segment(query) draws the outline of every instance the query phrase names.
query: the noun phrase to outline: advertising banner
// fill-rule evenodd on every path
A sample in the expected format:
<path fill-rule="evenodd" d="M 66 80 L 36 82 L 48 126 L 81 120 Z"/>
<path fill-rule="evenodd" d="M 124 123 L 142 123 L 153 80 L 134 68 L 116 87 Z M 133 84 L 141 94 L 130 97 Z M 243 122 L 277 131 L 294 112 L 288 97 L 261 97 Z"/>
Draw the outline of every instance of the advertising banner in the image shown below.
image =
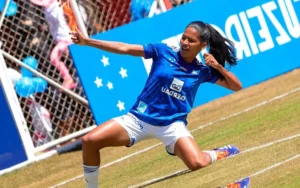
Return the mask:
<path fill-rule="evenodd" d="M 128 24 L 94 36 L 91 38 L 139 44 L 162 42 L 178 46 L 181 35 L 187 25 L 192 21 L 200 20 L 211 24 L 223 35 L 230 39 L 235 43 L 237 56 L 239 60 L 238 65 L 229 69 L 242 81 L 243 89 L 300 67 L 299 49 L 300 45 L 300 0 L 258 0 L 250 1 L 230 0 L 222 1 L 212 0 L 210 1 L 195 1 L 154 17 L 140 20 Z M 125 114 L 131 107 L 142 90 L 151 66 L 151 60 L 144 60 L 143 58 L 114 54 L 90 47 L 73 45 L 70 48 L 73 59 L 97 123 L 99 124 L 113 117 Z M 203 84 L 199 88 L 194 107 L 232 93 L 233 92 L 212 84 Z M 199 58 L 203 61 L 200 53 Z"/>
<path fill-rule="evenodd" d="M 0 171 L 7 168 L 11 167 L 25 161 L 27 161 L 27 156 L 18 130 L 13 118 L 13 116 L 6 100 L 3 89 L 1 83 L 0 84 L 0 103 L 1 109 L 0 107 L 1 121 L 0 141 L 2 144 L 0 150 Z"/>

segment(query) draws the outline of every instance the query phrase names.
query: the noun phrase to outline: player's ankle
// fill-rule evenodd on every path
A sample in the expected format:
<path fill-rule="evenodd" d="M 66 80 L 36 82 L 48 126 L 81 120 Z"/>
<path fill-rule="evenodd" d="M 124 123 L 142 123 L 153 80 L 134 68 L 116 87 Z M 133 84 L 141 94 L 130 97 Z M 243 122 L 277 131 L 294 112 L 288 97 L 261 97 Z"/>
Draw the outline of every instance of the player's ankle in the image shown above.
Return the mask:
<path fill-rule="evenodd" d="M 202 151 L 206 153 L 210 156 L 211 160 L 211 164 L 215 162 L 216 160 L 217 162 L 217 155 L 216 151 L 212 150 L 207 150 L 209 151 Z"/>
<path fill-rule="evenodd" d="M 88 188 L 98 188 L 98 182 L 99 170 L 99 166 L 92 166 L 84 165 L 83 163 L 84 175 L 87 187 Z"/>

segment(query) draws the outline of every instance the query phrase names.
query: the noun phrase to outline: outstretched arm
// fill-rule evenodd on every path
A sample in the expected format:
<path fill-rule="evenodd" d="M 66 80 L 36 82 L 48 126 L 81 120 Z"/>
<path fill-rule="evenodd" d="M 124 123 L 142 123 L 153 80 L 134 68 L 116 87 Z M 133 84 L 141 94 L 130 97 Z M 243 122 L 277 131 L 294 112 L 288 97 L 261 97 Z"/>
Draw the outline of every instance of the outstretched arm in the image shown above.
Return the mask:
<path fill-rule="evenodd" d="M 77 29 L 76 28 L 76 32 L 72 32 L 72 41 L 77 44 L 95 47 L 100 49 L 106 51 L 119 54 L 123 54 L 136 56 L 140 56 L 144 57 L 145 56 L 143 46 L 141 45 L 136 45 L 118 42 L 110 41 L 97 40 L 86 37 Z"/>
<path fill-rule="evenodd" d="M 143 56 L 144 58 L 144 53 L 143 46 L 141 45 L 136 45 L 118 42 L 110 41 L 97 40 L 89 38 L 88 37 L 86 44 L 86 45 L 101 49 L 105 51 L 111 52 L 113 53 L 130 55 L 137 56 Z"/>
<path fill-rule="evenodd" d="M 204 54 L 205 61 L 207 65 L 212 67 L 216 69 L 223 75 L 225 79 L 224 80 L 220 80 L 220 79 L 215 83 L 221 86 L 229 89 L 234 91 L 238 91 L 242 89 L 242 85 L 238 78 L 232 73 L 227 70 L 221 65 L 219 64 L 213 56 L 214 55 L 209 54 L 205 53 L 207 54 Z"/>

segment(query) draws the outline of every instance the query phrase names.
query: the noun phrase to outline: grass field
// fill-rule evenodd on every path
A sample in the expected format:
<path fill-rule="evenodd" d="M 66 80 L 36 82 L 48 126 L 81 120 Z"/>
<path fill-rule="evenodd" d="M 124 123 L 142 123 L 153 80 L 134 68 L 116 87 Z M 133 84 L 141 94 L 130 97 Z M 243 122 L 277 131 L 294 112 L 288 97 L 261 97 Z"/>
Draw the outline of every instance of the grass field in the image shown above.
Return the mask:
<path fill-rule="evenodd" d="M 201 106 L 193 110 L 189 117 L 189 129 L 202 150 L 205 150 L 229 144 L 237 145 L 243 153 L 233 157 L 217 162 L 210 166 L 194 172 L 185 173 L 147 186 L 152 188 L 170 187 L 174 188 L 185 187 L 201 187 L 205 188 L 216 187 L 229 184 L 244 177 L 251 176 L 250 187 L 289 187 L 296 188 L 300 187 L 300 157 L 296 157 L 300 155 L 300 89 L 295 90 L 300 87 L 300 68 L 286 74 L 220 99 Z M 127 187 L 134 186 L 153 179 L 166 176 L 186 169 L 183 163 L 176 157 L 169 156 L 165 151 L 164 146 L 161 144 L 146 151 L 101 169 L 99 179 L 100 187 Z M 82 177 L 69 182 L 71 178 L 82 175 L 81 158 L 81 152 L 75 152 L 59 156 L 55 156 L 0 177 L 0 187 L 31 187 L 51 187 L 65 181 L 69 181 L 60 187 L 78 188 L 86 186 Z M 131 148 L 108 148 L 102 151 L 102 166 L 120 158 L 160 143 L 156 140 L 149 140 L 139 143 Z M 293 92 L 278 98 L 273 98 L 294 90 Z M 280 163 L 295 156 L 295 158 L 280 165 Z M 274 168 L 267 170 L 272 164 Z"/>

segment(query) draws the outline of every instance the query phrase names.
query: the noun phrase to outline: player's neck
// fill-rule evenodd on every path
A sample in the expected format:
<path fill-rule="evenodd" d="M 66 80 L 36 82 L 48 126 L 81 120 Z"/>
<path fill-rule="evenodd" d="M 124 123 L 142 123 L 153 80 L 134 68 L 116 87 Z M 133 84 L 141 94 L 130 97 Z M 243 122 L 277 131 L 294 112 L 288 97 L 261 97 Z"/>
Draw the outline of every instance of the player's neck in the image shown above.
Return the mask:
<path fill-rule="evenodd" d="M 184 61 L 184 62 L 188 63 L 192 63 L 194 61 L 195 57 L 190 57 L 192 56 L 188 57 L 183 57 L 180 52 L 179 55 Z"/>
<path fill-rule="evenodd" d="M 190 57 L 186 58 L 183 58 L 186 63 L 192 63 L 193 62 L 195 58 L 193 56 L 192 58 Z"/>

